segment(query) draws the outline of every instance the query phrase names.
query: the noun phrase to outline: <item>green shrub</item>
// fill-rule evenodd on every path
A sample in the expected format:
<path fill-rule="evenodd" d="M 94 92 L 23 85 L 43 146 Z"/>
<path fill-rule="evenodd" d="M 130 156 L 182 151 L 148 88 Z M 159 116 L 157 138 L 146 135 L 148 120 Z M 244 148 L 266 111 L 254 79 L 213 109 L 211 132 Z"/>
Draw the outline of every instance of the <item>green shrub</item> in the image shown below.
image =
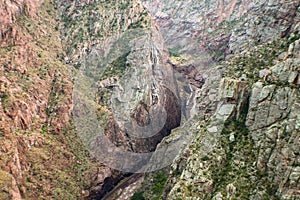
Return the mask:
<path fill-rule="evenodd" d="M 206 161 L 210 159 L 209 158 L 208 156 L 205 156 L 201 158 L 202 161 Z"/>
<path fill-rule="evenodd" d="M 110 67 L 106 68 L 106 69 L 103 73 L 101 80 L 103 80 L 109 77 L 121 77 L 123 75 L 127 68 L 131 67 L 130 66 L 127 62 L 127 57 L 130 53 L 130 51 L 126 52 L 122 55 L 113 61 L 112 62 L 110 65 Z"/>
<path fill-rule="evenodd" d="M 134 194 L 131 198 L 131 200 L 145 200 L 144 195 L 143 197 L 143 192 L 141 191 L 139 192 L 134 193 Z"/>
<path fill-rule="evenodd" d="M 160 197 L 163 192 L 164 186 L 166 184 L 167 180 L 168 179 L 166 174 L 162 173 L 158 173 L 155 178 L 155 183 L 153 187 L 152 188 L 153 191 L 156 196 Z"/>

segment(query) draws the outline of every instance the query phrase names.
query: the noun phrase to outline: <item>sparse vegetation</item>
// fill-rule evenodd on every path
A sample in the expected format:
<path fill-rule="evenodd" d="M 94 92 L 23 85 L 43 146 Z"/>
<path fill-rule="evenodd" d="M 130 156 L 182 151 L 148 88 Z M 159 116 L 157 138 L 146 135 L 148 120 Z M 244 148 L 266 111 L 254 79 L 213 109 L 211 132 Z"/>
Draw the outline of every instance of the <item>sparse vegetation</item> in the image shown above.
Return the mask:
<path fill-rule="evenodd" d="M 259 70 L 265 69 L 269 69 L 270 67 L 274 66 L 274 60 L 278 60 L 278 56 L 283 52 L 287 51 L 290 44 L 300 38 L 300 34 L 296 32 L 290 36 L 257 46 L 249 51 L 239 54 L 224 63 L 227 67 L 227 71 L 224 75 L 230 77 L 240 78 L 242 74 L 246 74 L 248 79 L 247 80 L 248 82 L 253 83 L 259 80 L 261 81 L 265 81 L 269 84 L 275 84 L 280 86 L 289 85 L 288 83 L 279 82 L 277 81 L 274 82 L 270 80 L 263 80 L 259 78 Z"/>
<path fill-rule="evenodd" d="M 43 134 L 46 135 L 47 133 L 47 126 L 43 125 L 41 129 Z"/>
<path fill-rule="evenodd" d="M 8 93 L 0 93 L 0 97 L 2 105 L 4 112 L 6 112 L 10 109 L 11 99 Z"/>
<path fill-rule="evenodd" d="M 255 192 L 258 187 L 265 186 L 271 190 L 275 187 L 267 178 L 267 173 L 259 170 L 252 164 L 256 161 L 257 154 L 256 156 L 257 151 L 254 145 L 254 142 L 250 134 L 248 129 L 245 125 L 246 117 L 247 115 L 248 105 L 245 105 L 239 119 L 234 118 L 229 120 L 225 122 L 223 131 L 221 135 L 220 142 L 221 147 L 225 150 L 225 156 L 223 161 L 221 165 L 211 164 L 210 169 L 214 185 L 213 191 L 211 193 L 210 197 L 212 197 L 220 191 L 223 195 L 227 194 L 225 189 L 227 185 L 233 183 L 236 187 L 236 192 L 234 195 L 235 198 L 240 199 L 249 199 Z M 269 194 L 269 191 L 265 193 L 266 198 L 274 197 L 275 194 Z M 248 182 L 249 178 L 256 183 L 250 186 Z M 229 138 L 232 133 L 235 137 L 234 141 L 230 141 Z"/>
<path fill-rule="evenodd" d="M 128 68 L 130 68 L 130 64 L 127 61 L 127 57 L 130 53 L 130 51 L 128 51 L 126 52 L 113 61 L 111 63 L 106 69 L 103 73 L 100 79 L 101 80 L 103 80 L 109 77 L 121 77 Z"/>
<path fill-rule="evenodd" d="M 210 159 L 209 158 L 208 156 L 205 156 L 201 158 L 202 161 L 206 161 Z"/>
<path fill-rule="evenodd" d="M 165 174 L 161 172 L 157 174 L 156 175 L 154 179 L 154 183 L 152 187 L 152 190 L 154 194 L 154 199 L 159 199 L 162 194 L 162 193 L 164 189 L 164 187 L 168 179 L 166 174 Z"/>
<path fill-rule="evenodd" d="M 82 190 L 88 189 L 92 184 L 92 171 L 101 170 L 98 163 L 90 160 L 89 153 L 79 139 L 74 129 L 74 124 L 67 127 L 58 134 L 49 134 L 48 129 L 52 129 L 51 122 L 63 116 L 56 116 L 66 103 L 66 99 L 70 97 L 70 93 L 66 94 L 71 90 L 69 79 L 71 75 L 69 70 L 74 68 L 65 65 L 63 60 L 64 54 L 59 36 L 56 4 L 48 0 L 45 0 L 35 13 L 31 13 L 34 17 L 27 16 L 24 12 L 18 16 L 16 21 L 13 25 L 21 39 L 20 45 L 11 45 L 0 50 L 1 62 L 4 67 L 4 76 L 9 80 L 9 84 L 4 85 L 5 91 L 0 93 L 0 100 L 5 112 L 10 110 L 23 112 L 20 121 L 14 125 L 14 118 L 17 112 L 13 113 L 13 117 L 9 117 L 8 113 L 3 113 L 1 123 L 12 124 L 10 133 L 4 134 L 4 128 L 0 127 L 0 137 L 5 147 L 5 151 L 0 151 L 0 166 L 6 166 L 9 161 L 14 168 L 15 162 L 13 158 L 16 154 L 20 157 L 22 168 L 15 168 L 17 173 L 22 175 L 22 180 L 15 179 L 10 173 L 0 170 L 0 199 L 12 199 L 12 190 L 11 186 L 15 180 L 17 185 L 22 191 L 25 199 L 82 199 Z M 9 172 L 10 168 L 6 167 L 5 171 Z M 56 80 L 51 85 L 54 76 Z M 17 91 L 9 92 L 13 88 Z M 24 42 L 27 46 L 22 46 Z M 44 102 L 40 104 L 35 102 Z"/>
<path fill-rule="evenodd" d="M 131 198 L 131 200 L 145 200 L 144 195 L 143 197 L 143 192 L 141 191 L 139 192 L 134 193 L 134 194 Z"/>

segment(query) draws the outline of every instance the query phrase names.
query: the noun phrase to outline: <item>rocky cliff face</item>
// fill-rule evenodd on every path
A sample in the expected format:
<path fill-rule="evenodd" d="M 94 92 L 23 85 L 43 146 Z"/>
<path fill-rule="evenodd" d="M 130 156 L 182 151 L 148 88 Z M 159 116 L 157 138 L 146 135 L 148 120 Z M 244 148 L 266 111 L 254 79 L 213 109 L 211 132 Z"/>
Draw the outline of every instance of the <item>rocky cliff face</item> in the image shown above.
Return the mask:
<path fill-rule="evenodd" d="M 15 1 L 5 0 L 0 3 L 1 24 L 0 37 L 0 145 L 0 199 L 100 199 L 126 175 L 119 171 L 132 172 L 140 168 L 151 171 L 173 163 L 160 171 L 147 174 L 140 190 L 134 197 L 155 199 L 298 199 L 300 170 L 299 118 L 300 48 L 299 1 L 267 0 L 263 1 L 247 0 L 225 1 L 221 0 L 199 1 L 146 1 L 101 0 L 76 1 Z M 127 189 L 124 199 L 129 199 L 139 184 L 133 184 L 134 190 Z M 146 155 L 141 161 L 136 155 Z"/>
<path fill-rule="evenodd" d="M 105 172 L 100 164 L 91 160 L 83 145 L 77 137 L 73 128 L 71 115 L 72 109 L 72 67 L 66 65 L 63 59 L 64 57 L 63 45 L 60 38 L 59 21 L 55 2 L 45 1 L 1 1 L 1 30 L 0 89 L 0 142 L 1 146 L 0 155 L 0 185 L 1 189 L 0 199 L 10 199 L 79 198 L 87 194 L 86 189 L 90 188 L 91 181 L 99 174 L 98 178 L 101 182 L 101 173 L 109 174 L 111 172 Z M 80 173 L 85 170 L 85 175 Z"/>
<path fill-rule="evenodd" d="M 91 1 L 84 3 L 80 1 L 68 2 L 60 2 L 60 9 L 63 17 L 62 32 L 65 39 L 67 56 L 65 60 L 70 64 L 74 64 L 85 77 L 77 76 L 74 89 L 75 109 L 74 115 L 80 135 L 93 154 L 110 167 L 121 171 L 132 172 L 137 166 L 141 167 L 148 158 L 139 159 L 130 157 L 138 154 L 133 153 L 145 153 L 152 152 L 163 137 L 169 134 L 172 129 L 180 125 L 181 112 L 177 87 L 171 65 L 167 62 L 168 54 L 162 38 L 148 12 L 139 1 L 113 1 L 109 2 Z M 104 131 L 94 129 L 100 123 Z M 118 151 L 126 152 L 120 156 Z M 91 89 L 95 89 L 94 94 L 90 93 Z M 99 198 L 103 194 L 94 194 Z M 85 130 L 94 130 L 89 133 Z M 102 136 L 106 135 L 109 141 Z M 90 111 L 85 107 L 91 107 Z"/>
<path fill-rule="evenodd" d="M 198 126 L 189 128 L 194 132 L 191 143 L 175 161 L 170 170 L 169 180 L 166 184 L 166 189 L 162 196 L 168 199 L 187 198 L 206 199 L 229 199 L 233 198 L 244 199 L 297 199 L 299 195 L 299 166 L 299 141 L 298 114 L 299 94 L 298 85 L 294 84 L 299 80 L 293 76 L 296 69 L 292 67 L 299 59 L 293 56 L 284 60 L 269 68 L 270 74 L 259 77 L 259 73 L 255 74 L 254 79 L 223 78 L 219 77 L 219 86 L 213 89 L 216 93 L 208 93 L 207 99 L 218 99 L 212 116 L 205 116 L 206 120 L 197 121 Z M 285 76 L 285 83 L 281 82 L 279 77 L 283 78 L 282 73 L 278 74 L 278 70 L 283 70 L 286 62 L 290 63 L 288 72 Z M 187 134 L 185 130 L 179 129 L 172 134 L 180 135 Z M 201 103 L 205 103 L 206 99 L 201 99 Z M 203 90 L 208 90 L 204 84 Z M 291 46 L 296 44 L 291 42 Z M 291 77 L 290 82 L 287 77 Z"/>
<path fill-rule="evenodd" d="M 285 36 L 290 33 L 296 23 L 299 19 L 299 12 L 297 12 L 299 5 L 299 1 L 276 1 L 270 0 L 262 1 L 248 0 L 226 1 L 219 0 L 201 1 L 157 1 L 155 0 L 151 1 L 143 0 L 145 5 L 153 15 L 160 27 L 160 29 L 170 50 L 174 52 L 201 55 L 203 56 L 203 50 L 212 56 L 215 60 L 219 60 L 229 56 L 230 54 L 241 52 L 254 46 L 262 42 L 266 42 L 282 36 Z"/>
<path fill-rule="evenodd" d="M 180 109 L 176 83 L 173 77 L 173 69 L 167 62 L 168 55 L 166 48 L 154 22 L 147 11 L 140 2 L 136 1 L 132 2 L 103 2 L 93 1 L 84 3 L 77 1 L 68 3 L 61 1 L 61 11 L 63 14 L 63 32 L 66 36 L 67 49 L 68 55 L 66 58 L 67 62 L 73 63 L 83 72 L 97 80 L 98 89 L 97 96 L 100 109 L 105 109 L 113 114 L 115 119 L 128 123 L 134 123 L 130 126 L 144 126 L 152 124 L 153 128 L 162 124 L 153 124 L 149 117 L 150 110 L 155 106 L 165 108 L 167 115 L 167 119 L 166 127 L 158 127 L 163 129 L 158 139 L 149 139 L 146 143 L 142 141 L 137 141 L 130 144 L 125 144 L 131 141 L 123 141 L 127 137 L 122 135 L 125 130 L 120 123 L 118 124 L 109 120 L 106 122 L 110 128 L 107 128 L 107 136 L 115 138 L 117 144 L 123 146 L 129 145 L 134 151 L 146 152 L 154 148 L 164 135 L 173 128 L 179 125 L 180 121 Z M 120 129 L 120 133 L 116 133 L 111 129 Z M 113 107 L 110 112 L 109 107 Z M 136 142 L 141 144 L 135 145 Z"/>
<path fill-rule="evenodd" d="M 4 188 L 0 199 L 41 198 L 67 198 L 71 199 L 89 196 L 99 198 L 122 178 L 123 174 L 114 170 L 119 168 L 112 166 L 103 166 L 97 157 L 97 149 L 90 149 L 85 139 L 87 135 L 80 134 L 76 135 L 75 128 L 80 129 L 78 124 L 86 123 L 75 119 L 80 119 L 80 95 L 86 95 L 88 90 L 97 85 L 95 95 L 92 100 L 96 103 L 95 110 L 97 121 L 104 129 L 104 133 L 116 146 L 132 152 L 152 152 L 164 136 L 168 135 L 172 129 L 180 125 L 180 106 L 176 83 L 173 77 L 173 69 L 167 62 L 168 54 L 156 25 L 145 8 L 137 1 L 131 2 L 115 1 L 111 2 L 93 1 L 63 1 L 59 2 L 49 1 L 3 1 L 1 5 L 1 67 L 1 141 L 2 145 L 1 156 L 1 184 Z M 150 131 L 156 130 L 152 137 L 143 139 L 131 134 L 147 126 Z M 93 85 L 88 85 L 88 81 L 81 84 L 80 73 L 96 81 Z M 160 121 L 155 119 L 155 111 L 162 109 L 164 118 Z M 95 145 L 99 135 L 93 135 Z M 90 158 L 86 151 L 88 149 L 94 157 Z M 87 90 L 79 90 L 83 86 L 88 86 Z M 75 106 L 74 117 L 72 113 L 73 105 Z"/>
<path fill-rule="evenodd" d="M 157 173 L 148 175 L 141 190 L 136 195 L 142 195 L 147 199 L 158 198 L 169 199 L 299 199 L 299 120 L 298 116 L 299 92 L 299 66 L 298 62 L 299 24 L 299 2 L 295 1 L 283 2 L 242 2 L 219 3 L 223 10 L 221 16 L 216 13 L 218 6 L 214 5 L 214 1 L 203 1 L 199 3 L 194 1 L 192 5 L 206 5 L 206 10 L 213 5 L 215 18 L 209 18 L 206 12 L 198 12 L 198 16 L 203 16 L 212 21 L 216 29 L 203 29 L 202 35 L 198 36 L 202 41 L 204 33 L 220 33 L 204 44 L 203 48 L 211 47 L 212 41 L 218 40 L 225 44 L 225 60 L 214 65 L 210 65 L 210 69 L 193 64 L 204 80 L 201 89 L 196 89 L 194 105 L 196 116 L 188 121 L 185 125 L 173 131 L 171 135 L 164 139 L 157 149 L 162 157 L 166 157 L 172 150 L 164 148 L 166 145 L 175 149 L 179 147 L 174 145 L 178 140 L 191 141 L 179 148 L 183 149 L 171 166 Z M 177 38 L 176 42 L 169 42 L 169 48 L 173 49 L 184 37 L 182 32 L 177 30 L 188 30 L 193 29 L 202 22 L 191 20 L 193 25 L 185 29 L 178 28 L 187 25 L 182 23 L 187 15 L 192 15 L 193 6 L 183 7 L 190 2 L 177 3 L 165 1 L 161 2 L 146 2 L 146 6 L 152 10 L 160 24 L 167 41 L 171 38 Z M 187 46 L 180 48 L 181 52 L 171 58 L 171 62 L 182 60 L 186 61 L 176 64 L 184 68 L 188 67 L 186 59 L 194 51 L 186 51 Z M 222 35 L 226 36 L 227 40 L 222 40 Z M 217 23 L 222 18 L 223 23 Z M 228 25 L 222 27 L 224 22 Z M 217 59 L 213 53 L 212 58 Z M 231 24 L 234 18 L 235 23 Z"/>

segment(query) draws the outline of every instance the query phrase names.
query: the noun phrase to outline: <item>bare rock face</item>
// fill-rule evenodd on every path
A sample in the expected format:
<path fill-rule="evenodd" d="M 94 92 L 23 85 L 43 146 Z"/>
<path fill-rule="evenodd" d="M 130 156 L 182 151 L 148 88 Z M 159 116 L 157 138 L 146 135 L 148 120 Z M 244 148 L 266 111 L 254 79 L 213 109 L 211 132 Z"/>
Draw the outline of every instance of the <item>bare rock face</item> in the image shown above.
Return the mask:
<path fill-rule="evenodd" d="M 162 38 L 159 33 L 156 26 L 145 9 L 140 2 L 102 2 L 92 1 L 85 4 L 78 2 L 74 2 L 64 5 L 63 3 L 61 8 L 66 14 L 65 18 L 70 18 L 71 22 L 64 22 L 64 32 L 71 32 L 71 36 L 65 38 L 70 45 L 70 54 L 67 58 L 69 62 L 79 66 L 84 73 L 92 74 L 93 78 L 101 81 L 98 84 L 98 98 L 100 105 L 107 97 L 103 93 L 109 93 L 107 104 L 102 107 L 111 107 L 111 113 L 114 116 L 108 119 L 107 135 L 117 141 L 118 145 L 122 145 L 126 144 L 124 133 L 128 122 L 132 126 L 146 126 L 150 124 L 152 130 L 157 126 L 162 129 L 162 134 L 158 133 L 156 137 L 161 138 L 156 140 L 148 139 L 144 144 L 130 144 L 134 151 L 139 151 L 143 152 L 153 150 L 160 139 L 164 136 L 173 128 L 179 125 L 180 121 L 180 115 L 179 98 L 176 89 L 176 83 L 173 77 L 173 69 L 167 62 L 168 54 Z M 151 111 L 155 107 L 160 107 L 165 109 L 167 115 L 165 124 L 156 124 L 151 121 L 152 116 Z M 90 9 L 95 6 L 98 9 L 93 10 L 94 22 L 90 23 L 88 15 L 91 10 L 85 11 L 85 9 Z M 89 22 L 89 27 L 81 27 L 82 22 L 78 19 Z M 75 39 L 83 34 L 84 41 L 79 41 Z M 110 77 L 115 77 L 113 81 L 109 81 Z M 121 132 L 117 134 L 115 132 L 118 128 Z M 111 13 L 115 13 L 115 15 L 120 17 L 115 18 Z M 107 36 L 102 33 L 107 31 Z M 78 46 L 74 49 L 72 45 Z M 130 127 L 134 129 L 138 127 Z"/>
<path fill-rule="evenodd" d="M 213 199 L 236 198 L 258 199 L 278 197 L 284 199 L 296 199 L 300 196 L 298 191 L 299 183 L 299 175 L 298 171 L 299 159 L 299 119 L 298 115 L 299 111 L 299 90 L 294 81 L 288 81 L 290 74 L 293 74 L 293 67 L 298 61 L 299 57 L 295 56 L 279 62 L 268 70 L 274 72 L 266 78 L 261 77 L 258 82 L 253 83 L 250 90 L 249 80 L 245 81 L 223 79 L 218 89 L 220 97 L 226 97 L 227 103 L 219 99 L 219 105 L 215 107 L 214 115 L 207 120 L 199 122 L 197 135 L 176 160 L 170 170 L 169 180 L 165 187 L 167 188 L 162 197 L 169 199 L 196 197 L 200 199 Z M 177 141 L 178 135 L 185 134 L 184 130 L 179 129 L 169 136 L 169 141 Z M 247 183 L 250 179 L 256 186 L 251 188 Z M 285 66 L 290 68 L 286 74 L 277 71 L 285 71 Z M 236 110 L 240 101 L 243 106 Z M 297 40 L 289 45 L 294 46 Z M 254 77 L 259 77 L 258 72 Z M 150 194 L 145 192 L 145 196 Z M 235 89 L 240 87 L 242 90 Z"/>
<path fill-rule="evenodd" d="M 41 1 L 5 1 L 1 6 L 5 17 L 1 18 L 1 24 L 3 24 L 1 45 L 3 48 L 1 60 L 1 70 L 2 74 L 0 83 L 1 87 L 3 118 L 3 128 L 6 133 L 15 131 L 19 129 L 26 130 L 32 130 L 35 128 L 34 124 L 39 122 L 43 123 L 47 122 L 55 127 L 55 131 L 59 132 L 68 121 L 71 115 L 70 96 L 72 89 L 70 77 L 68 78 L 70 71 L 58 69 L 58 64 L 48 60 L 48 58 L 57 59 L 61 50 L 61 45 L 57 34 L 51 35 L 53 26 L 39 25 L 43 20 L 46 11 L 38 11 L 37 8 L 41 5 Z M 58 90 L 62 93 L 69 93 L 69 97 L 62 97 L 67 105 L 63 105 L 59 108 L 55 108 L 61 116 L 61 122 L 54 122 L 55 119 L 47 120 L 47 114 L 50 116 L 53 111 L 51 107 L 48 103 L 55 99 L 48 95 L 52 92 L 54 93 Z M 66 82 L 65 86 L 60 84 L 63 78 Z M 51 40 L 53 45 L 47 45 L 48 40 Z M 49 52 L 56 49 L 57 53 Z M 49 64 L 56 67 L 49 68 Z M 46 107 L 49 112 L 45 113 Z M 39 44 L 33 42 L 38 40 Z M 54 12 L 53 8 L 49 12 Z M 39 90 L 39 88 L 44 88 L 44 90 Z"/>
<path fill-rule="evenodd" d="M 164 136 L 168 135 L 172 129 L 180 124 L 180 104 L 172 67 L 167 63 L 168 53 L 155 23 L 150 17 L 148 12 L 139 1 L 113 1 L 109 2 L 97 1 L 59 1 L 27 1 L 4 1 L 0 3 L 1 27 L 0 41 L 1 45 L 0 90 L 0 121 L 1 159 L 0 164 L 3 174 L 8 173 L 7 179 L 3 180 L 8 186 L 5 192 L 14 198 L 55 198 L 59 196 L 63 198 L 75 199 L 105 192 L 122 178 L 121 174 L 91 159 L 85 152 L 86 148 L 75 134 L 72 113 L 74 100 L 72 96 L 77 81 L 71 77 L 77 73 L 73 66 L 82 71 L 89 72 L 89 76 L 100 82 L 96 97 L 98 117 L 104 116 L 99 123 L 104 127 L 106 136 L 116 145 L 131 152 L 152 152 Z M 154 136 L 145 139 L 129 134 L 137 131 L 146 127 L 151 131 L 156 128 Z M 162 110 L 163 120 L 156 120 L 154 113 L 158 110 Z M 84 174 L 77 175 L 83 168 L 87 169 Z M 70 181 L 66 178 L 69 172 Z M 53 179 L 53 184 L 47 181 Z"/>
<path fill-rule="evenodd" d="M 299 67 L 298 49 L 299 37 L 299 2 L 295 1 L 235 1 L 217 4 L 212 4 L 218 1 L 196 1 L 192 2 L 164 1 L 144 1 L 146 5 L 156 17 L 166 41 L 173 41 L 166 44 L 172 50 L 178 50 L 173 57 L 176 61 L 181 61 L 188 57 L 194 59 L 191 55 L 197 55 L 191 49 L 199 44 L 195 45 L 191 42 L 186 46 L 180 44 L 185 44 L 185 35 L 192 39 L 186 30 L 193 30 L 201 23 L 191 16 L 205 16 L 206 12 L 201 12 L 191 5 L 210 5 L 214 10 L 213 15 L 217 13 L 217 5 L 228 5 L 223 17 L 211 18 L 216 28 L 203 30 L 199 38 L 211 47 L 218 31 L 229 38 L 222 41 L 226 44 L 225 61 L 216 67 L 212 65 L 202 67 L 194 60 L 190 61 L 205 80 L 203 85 L 194 91 L 195 96 L 192 109 L 195 116 L 180 127 L 176 129 L 158 145 L 156 152 L 166 158 L 175 151 L 180 152 L 170 167 L 147 176 L 140 191 L 146 199 L 158 198 L 167 199 L 294 199 L 300 198 L 299 189 L 299 116 L 299 89 L 298 85 Z M 224 31 L 222 24 L 217 24 L 217 19 L 221 19 L 229 25 Z M 209 32 L 213 35 L 207 35 L 212 40 L 205 40 L 205 35 Z M 152 190 L 162 184 L 162 190 Z M 163 180 L 155 178 L 159 176 L 167 177 Z M 181 23 L 187 22 L 186 18 L 193 19 L 190 23 Z M 188 71 L 188 65 L 180 65 L 187 67 L 181 71 Z M 232 19 L 236 19 L 235 23 L 230 25 Z M 208 6 L 199 10 L 205 11 Z"/>
<path fill-rule="evenodd" d="M 271 176 L 275 178 L 272 180 L 278 184 L 278 192 L 283 199 L 295 198 L 299 195 L 296 188 L 299 187 L 299 174 L 297 174 L 299 162 L 299 134 L 297 134 L 299 131 L 299 90 L 297 86 L 297 77 L 293 74 L 298 74 L 300 72 L 296 72 L 299 60 L 299 54 L 294 54 L 294 55 L 278 63 L 274 66 L 270 68 L 272 72 L 272 78 L 276 81 L 275 84 L 261 86 L 261 82 L 258 82 L 253 85 L 250 101 L 249 113 L 248 114 L 246 124 L 252 132 L 252 136 L 259 150 L 258 156 L 257 165 L 260 170 L 265 170 Z M 291 55 L 291 50 L 300 40 L 296 40 L 295 42 L 290 44 L 288 50 Z M 294 141 L 291 143 L 287 142 L 289 141 Z"/>
<path fill-rule="evenodd" d="M 180 100 L 172 66 L 167 62 L 169 56 L 162 37 L 156 24 L 140 1 L 96 1 L 83 2 L 79 1 L 63 1 L 59 3 L 63 20 L 62 29 L 67 54 L 65 60 L 79 69 L 80 75 L 75 79 L 74 90 L 74 116 L 80 135 L 94 156 L 105 163 L 109 168 L 127 172 L 134 172 L 134 168 L 143 167 L 138 162 L 135 166 L 122 168 L 118 166 L 134 163 L 135 159 L 127 159 L 127 154 L 142 153 L 148 153 L 154 151 L 158 143 L 176 127 L 180 125 L 181 115 Z M 122 177 L 121 173 L 115 172 L 110 178 L 108 177 L 104 184 L 100 183 L 94 188 L 91 197 L 100 198 L 110 189 L 106 189 L 107 184 L 119 181 Z M 125 154 L 116 158 L 114 152 L 118 150 Z M 116 162 L 106 162 L 104 156 Z M 99 123 L 103 131 L 95 129 Z M 150 159 L 146 156 L 145 160 Z"/>
<path fill-rule="evenodd" d="M 270 85 L 262 87 L 261 83 L 259 82 L 254 84 L 250 104 L 251 109 L 248 115 L 247 125 L 250 130 L 254 130 L 266 127 L 271 125 L 279 120 L 286 118 L 291 111 L 291 107 L 294 103 L 293 101 L 297 95 L 294 91 L 289 88 L 280 88 L 276 90 L 276 85 Z"/>
<path fill-rule="evenodd" d="M 268 0 L 200 1 L 145 0 L 126 1 L 74 0 L 52 1 L 4 0 L 0 4 L 0 199 L 66 199 L 101 198 L 126 176 L 123 171 L 154 170 L 169 166 L 158 172 L 147 174 L 142 187 L 145 199 L 298 199 L 300 195 L 299 142 L 300 113 L 299 90 L 300 78 L 299 1 Z M 106 158 L 114 158 L 113 163 L 107 162 Z M 140 161 L 136 155 L 146 155 Z M 95 127 L 100 127 L 102 131 L 97 132 Z M 183 115 L 185 123 L 180 121 Z M 126 199 L 131 195 L 129 190 Z"/>
<path fill-rule="evenodd" d="M 178 1 L 168 0 L 164 1 L 148 0 L 143 0 L 145 5 L 153 15 L 157 21 L 168 46 L 173 52 L 195 54 L 203 55 L 205 51 L 212 55 L 215 60 L 223 59 L 233 53 L 238 53 L 248 49 L 255 45 L 272 40 L 279 37 L 284 36 L 290 33 L 296 23 L 299 22 L 298 1 L 275 1 L 271 0 L 261 1 L 250 0 L 232 1 L 223 1 L 219 0 L 207 1 Z M 206 66 L 200 66 L 203 68 Z"/>

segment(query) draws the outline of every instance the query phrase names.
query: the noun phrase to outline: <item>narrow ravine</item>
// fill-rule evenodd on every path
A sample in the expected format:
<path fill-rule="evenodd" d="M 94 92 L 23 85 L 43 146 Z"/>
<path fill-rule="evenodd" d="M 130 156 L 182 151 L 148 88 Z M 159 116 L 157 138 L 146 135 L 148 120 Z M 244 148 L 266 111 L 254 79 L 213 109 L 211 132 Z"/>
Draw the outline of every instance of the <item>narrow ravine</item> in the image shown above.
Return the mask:
<path fill-rule="evenodd" d="M 231 1 L 217 0 L 109 0 L 2 0 L 0 6 L 0 199 L 46 199 L 126 200 L 189 199 L 281 199 L 285 200 L 300 199 L 300 117 L 300 68 L 300 23 L 299 0 L 235 0 Z"/>
<path fill-rule="evenodd" d="M 180 99 L 181 103 L 181 117 L 182 121 L 176 126 L 172 129 L 166 134 L 163 136 L 168 136 L 173 130 L 179 127 L 192 116 L 190 113 L 192 108 L 196 90 L 201 88 L 204 83 L 204 80 L 200 78 L 189 77 L 189 74 L 196 74 L 198 73 L 195 67 L 191 67 L 191 69 L 187 71 L 183 71 L 177 70 L 183 66 L 179 66 L 169 60 L 167 64 L 171 64 L 174 70 L 174 76 L 176 80 L 177 89 L 176 90 L 181 97 Z M 91 199 L 104 200 L 112 200 L 116 199 L 125 200 L 130 199 L 134 194 L 142 185 L 144 179 L 145 173 L 136 173 L 123 175 L 120 173 L 119 179 L 114 179 L 108 178 L 104 183 L 103 188 L 100 193 L 90 195 Z M 172 114 L 172 109 L 168 111 Z M 164 139 L 164 137 L 160 137 L 161 139 L 160 141 Z M 183 81 L 186 77 L 188 80 Z M 189 86 L 189 90 L 185 89 Z M 173 96 L 170 93 L 169 96 Z M 172 102 L 171 98 L 169 102 Z M 171 125 L 165 125 L 167 127 Z M 160 142 L 156 143 L 159 144 Z"/>
<path fill-rule="evenodd" d="M 125 200 L 130 198 L 141 185 L 141 180 L 142 182 L 144 175 L 142 174 L 140 174 L 136 173 L 138 174 L 133 174 L 130 176 L 122 180 L 110 191 L 102 197 L 99 197 L 95 199 L 108 200 L 119 199 L 123 199 Z M 129 187 L 129 190 L 125 190 L 128 189 Z"/>
<path fill-rule="evenodd" d="M 126 179 L 131 180 L 127 175 L 145 167 L 156 147 L 164 137 L 168 136 L 172 130 L 181 125 L 181 103 L 180 96 L 172 65 L 168 63 L 169 55 L 161 35 L 154 20 L 142 3 L 138 1 L 122 1 L 118 0 L 114 2 L 105 2 L 94 1 L 86 2 L 73 2 L 65 1 L 59 2 L 62 21 L 61 27 L 62 39 L 65 44 L 66 55 L 65 59 L 70 65 L 74 65 L 80 73 L 75 75 L 74 92 L 74 114 L 75 124 L 79 136 L 93 156 L 106 166 L 106 170 L 111 172 L 101 175 L 102 181 L 96 182 L 94 186 L 90 189 L 89 196 L 94 199 L 100 199 L 120 183 L 122 188 L 127 183 Z M 100 124 L 102 133 L 97 128 Z M 116 19 L 112 13 L 118 14 Z M 92 12 L 93 18 L 90 17 Z"/>

